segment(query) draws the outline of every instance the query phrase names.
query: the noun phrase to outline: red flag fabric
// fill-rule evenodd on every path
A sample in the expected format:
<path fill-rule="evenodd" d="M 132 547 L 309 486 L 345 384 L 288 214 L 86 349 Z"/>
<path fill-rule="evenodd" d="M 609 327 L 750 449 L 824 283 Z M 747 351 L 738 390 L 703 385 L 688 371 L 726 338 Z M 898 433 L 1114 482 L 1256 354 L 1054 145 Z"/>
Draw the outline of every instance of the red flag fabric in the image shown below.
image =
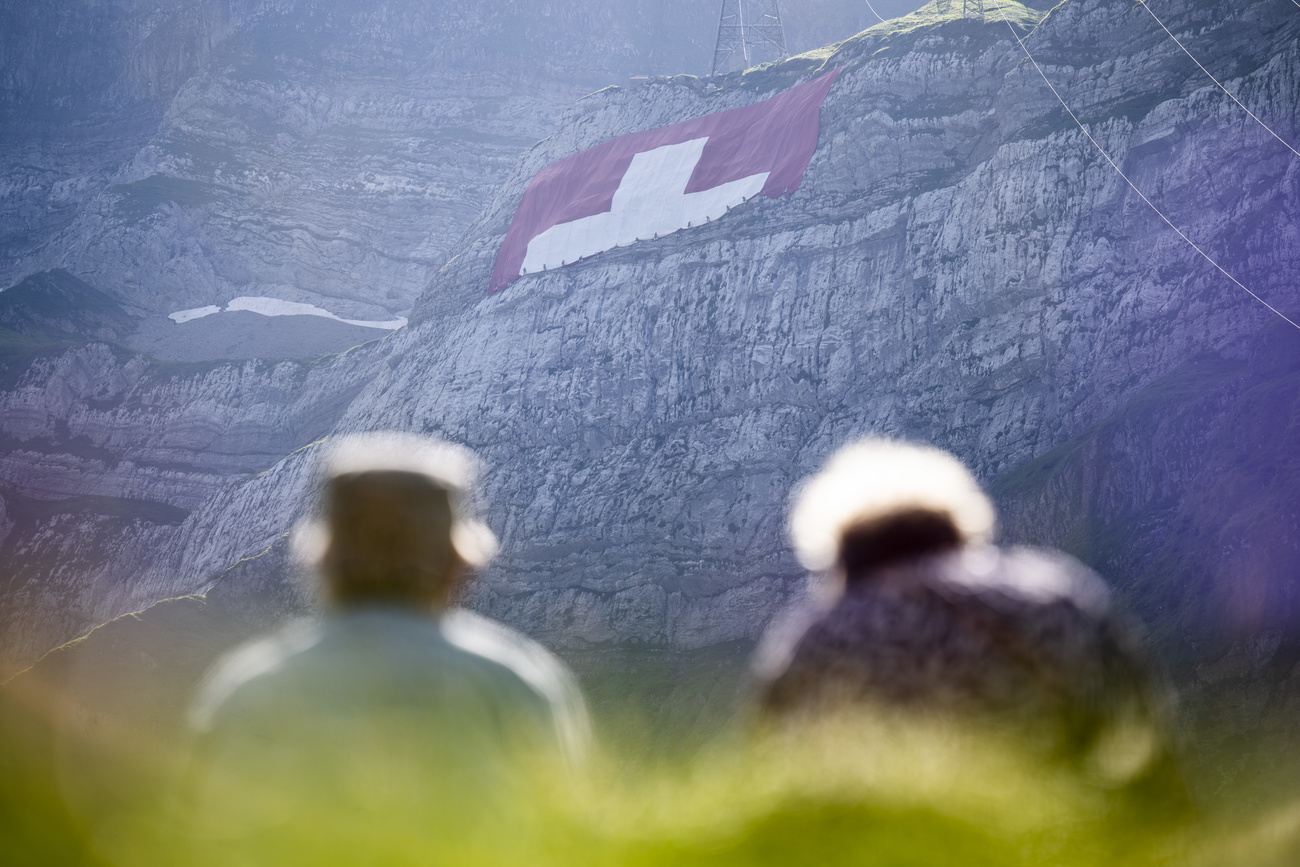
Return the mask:
<path fill-rule="evenodd" d="M 547 166 L 534 177 L 523 197 L 498 254 L 490 289 L 498 291 L 523 274 L 567 265 L 604 250 L 691 227 L 720 217 L 730 208 L 759 193 L 773 198 L 797 190 L 817 144 L 821 105 L 838 73 L 837 69 L 766 100 L 750 105 L 655 129 L 621 136 Z"/>

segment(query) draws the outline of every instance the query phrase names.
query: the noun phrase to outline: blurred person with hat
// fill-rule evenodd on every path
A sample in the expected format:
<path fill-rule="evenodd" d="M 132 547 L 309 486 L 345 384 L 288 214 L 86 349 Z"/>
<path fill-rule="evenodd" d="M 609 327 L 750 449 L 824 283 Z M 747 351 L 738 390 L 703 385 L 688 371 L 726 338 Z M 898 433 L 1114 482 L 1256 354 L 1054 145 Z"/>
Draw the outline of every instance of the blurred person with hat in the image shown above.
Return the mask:
<path fill-rule="evenodd" d="M 261 844 L 271 859 L 320 843 L 319 858 L 350 851 L 344 839 L 372 849 L 379 827 L 384 841 L 436 839 L 439 846 L 490 847 L 504 817 L 521 815 L 528 775 L 571 765 L 581 757 L 590 734 L 586 710 L 573 676 L 551 653 L 514 630 L 455 605 L 472 569 L 482 569 L 497 551 L 493 533 L 468 513 L 476 462 L 471 452 L 449 443 L 412 434 L 374 433 L 349 436 L 325 447 L 320 519 L 300 526 L 294 537 L 295 553 L 319 581 L 322 614 L 234 650 L 211 669 L 189 712 L 197 747 L 187 787 L 201 834 Z"/>
<path fill-rule="evenodd" d="M 823 580 L 809 603 L 778 620 L 764 638 L 753 661 L 761 718 L 780 727 L 866 710 L 894 718 L 948 722 L 1009 736 L 1020 751 L 1065 764 L 1101 785 L 1180 816 L 1190 802 L 1172 754 L 1164 691 L 1130 622 L 1115 610 L 1104 582 L 1083 564 L 1057 551 L 994 545 L 995 508 L 966 467 L 951 454 L 929 447 L 874 437 L 841 448 L 796 492 L 789 528 L 799 562 Z"/>

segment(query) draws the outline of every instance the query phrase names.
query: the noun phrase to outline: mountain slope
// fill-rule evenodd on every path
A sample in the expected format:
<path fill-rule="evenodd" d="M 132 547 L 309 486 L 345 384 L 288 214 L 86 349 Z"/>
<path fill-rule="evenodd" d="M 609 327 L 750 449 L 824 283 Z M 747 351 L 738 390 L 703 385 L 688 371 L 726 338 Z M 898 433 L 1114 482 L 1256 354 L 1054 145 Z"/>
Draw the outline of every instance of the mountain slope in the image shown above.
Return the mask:
<path fill-rule="evenodd" d="M 989 481 L 1097 423 L 1153 382 L 1203 353 L 1239 359 L 1272 314 L 1222 278 L 1133 195 L 1068 118 L 1002 23 L 919 18 L 869 31 L 835 49 L 745 76 L 712 94 L 689 78 L 599 94 L 577 104 L 556 134 L 532 150 L 468 234 L 464 252 L 442 269 L 414 313 L 415 326 L 392 341 L 389 363 L 343 416 L 338 430 L 393 426 L 439 433 L 482 450 L 494 470 L 484 500 L 505 549 L 475 603 L 559 642 L 642 639 L 690 646 L 752 636 L 801 583 L 780 530 L 789 490 L 836 445 L 868 430 L 913 437 L 951 447 Z M 1044 67 L 1056 73 L 1075 112 L 1180 226 L 1275 306 L 1294 309 L 1297 250 L 1278 214 L 1294 213 L 1297 165 L 1292 155 L 1236 108 L 1137 10 L 1111 3 L 1069 3 L 1057 8 L 1027 41 Z M 610 137 L 746 103 L 836 65 L 844 69 L 823 106 L 820 142 L 801 189 L 787 200 L 755 199 L 710 225 L 609 252 L 558 271 L 528 275 L 497 295 L 483 295 L 495 253 L 523 187 L 541 166 Z M 175 563 L 198 576 L 269 539 L 269 516 L 302 511 L 305 453 L 190 519 Z M 1191 43 L 1206 61 L 1232 56 L 1244 74 L 1232 82 L 1262 116 L 1287 120 L 1295 109 L 1297 22 L 1261 4 L 1236 14 L 1262 17 L 1266 36 L 1253 61 L 1241 61 L 1237 22 Z M 1207 175 L 1201 154 L 1215 153 L 1218 172 Z M 1094 65 L 1075 67 L 1086 46 Z"/>
<path fill-rule="evenodd" d="M 1188 371 L 1209 370 L 1204 398 L 1238 428 L 1270 418 L 1296 361 L 1284 352 L 1260 399 L 1213 398 L 1218 380 L 1251 391 L 1244 373 L 1277 317 L 1225 279 L 1141 201 L 1069 117 L 1001 18 L 1002 10 L 1087 131 L 1174 222 L 1244 284 L 1283 311 L 1296 310 L 1298 160 L 1209 81 L 1141 8 L 1106 0 L 1070 0 L 1047 11 L 1003 3 L 982 22 L 928 8 L 828 48 L 710 86 L 687 75 L 585 97 L 507 175 L 413 307 L 410 326 L 358 351 L 308 364 L 224 366 L 184 376 L 151 372 L 132 387 L 101 396 L 87 387 L 56 407 L 66 370 L 36 369 L 4 399 L 47 407 L 23 438 L 57 436 L 59 418 L 73 437 L 135 444 L 148 455 L 182 392 L 210 401 L 221 393 L 220 432 L 249 421 L 298 435 L 268 438 L 264 473 L 213 480 L 143 560 L 132 551 L 108 556 L 103 581 L 83 593 L 102 617 L 120 604 L 202 590 L 233 564 L 277 544 L 309 507 L 313 449 L 287 453 L 329 433 L 388 427 L 437 433 L 479 449 L 490 467 L 481 507 L 504 547 L 470 602 L 547 640 L 572 646 L 637 641 L 687 648 L 753 638 L 805 582 L 785 547 L 783 526 L 789 491 L 837 445 L 869 431 L 916 438 L 952 449 L 992 483 L 1147 401 L 1156 420 L 1188 399 L 1185 389 L 1165 387 Z M 842 70 L 822 108 L 819 142 L 799 191 L 785 199 L 754 198 L 715 221 L 522 278 L 497 294 L 486 293 L 497 251 L 526 186 L 540 168 L 614 137 L 752 103 L 834 67 Z M 1243 6 L 1214 3 L 1162 14 L 1201 62 L 1282 135 L 1297 139 L 1300 19 L 1272 0 Z M 1067 542 L 1123 514 L 1105 497 L 1035 523 L 1045 498 L 1064 490 L 1043 471 L 1005 489 L 1010 536 Z M 1124 489 L 1149 526 L 1134 543 L 1145 560 L 1213 468 Z M 1105 461 L 1161 467 L 1189 441 L 1172 423 L 1107 443 Z M 32 594 L 12 620 L 17 635 L 65 603 L 31 579 Z M 1134 589 L 1141 577 L 1113 568 L 1114 548 L 1080 543 L 1075 548 Z M 0 481 L 22 494 L 41 477 L 24 457 Z M 1217 542 L 1202 532 L 1180 534 L 1178 558 L 1196 558 Z M 1171 568 L 1152 587 L 1209 605 Z M 146 363 L 96 349 L 105 377 Z M 1281 439 L 1260 460 L 1274 474 L 1290 473 Z M 269 560 L 257 586 L 284 586 L 285 576 Z M 289 393 L 261 385 L 268 380 L 294 383 Z M 1132 590 L 1145 616 L 1162 615 Z M 1267 568 L 1291 568 L 1284 551 Z"/>

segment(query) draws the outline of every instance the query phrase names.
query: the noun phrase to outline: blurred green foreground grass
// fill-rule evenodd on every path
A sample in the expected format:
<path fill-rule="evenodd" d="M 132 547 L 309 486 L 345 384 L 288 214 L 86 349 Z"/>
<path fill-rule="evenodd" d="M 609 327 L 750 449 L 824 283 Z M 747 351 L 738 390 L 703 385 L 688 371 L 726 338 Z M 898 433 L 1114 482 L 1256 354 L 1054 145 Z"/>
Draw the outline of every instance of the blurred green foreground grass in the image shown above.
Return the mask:
<path fill-rule="evenodd" d="M 597 724 L 598 744 L 588 766 L 575 773 L 535 768 L 511 813 L 489 816 L 477 827 L 440 828 L 438 802 L 427 803 L 437 781 L 393 781 L 382 802 L 336 812 L 277 818 L 276 793 L 235 791 L 231 808 L 266 821 L 253 832 L 238 831 L 216 810 L 197 815 L 184 800 L 188 753 L 180 718 L 195 678 L 216 652 L 242 637 L 215 625 L 202 600 L 176 600 L 176 605 L 107 626 L 0 688 L 0 862 L 16 865 L 329 864 L 890 865 L 1253 865 L 1300 864 L 1300 789 L 1276 778 L 1269 784 L 1228 770 L 1241 764 L 1237 755 L 1197 753 L 1195 736 L 1188 754 L 1194 779 L 1219 780 L 1197 821 L 1175 825 L 1132 809 L 1106 788 L 1055 768 L 1032 765 L 1004 733 L 876 717 L 828 720 L 817 728 L 758 736 L 745 713 L 744 674 L 750 646 L 739 643 L 684 653 L 642 646 L 604 647 L 567 655 L 583 682 Z M 1279 774 L 1300 764 L 1297 747 L 1282 740 L 1253 746 Z"/>

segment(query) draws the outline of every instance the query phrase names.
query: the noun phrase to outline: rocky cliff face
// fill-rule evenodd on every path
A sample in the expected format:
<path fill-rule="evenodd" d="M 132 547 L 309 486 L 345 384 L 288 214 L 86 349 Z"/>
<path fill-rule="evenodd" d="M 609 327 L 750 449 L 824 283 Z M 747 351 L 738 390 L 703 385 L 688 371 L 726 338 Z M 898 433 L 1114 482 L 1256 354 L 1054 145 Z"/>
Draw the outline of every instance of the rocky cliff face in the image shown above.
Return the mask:
<path fill-rule="evenodd" d="M 0 352 L 5 402 L 0 497 L 6 498 L 5 645 L 22 659 L 179 587 L 176 576 L 151 562 L 188 513 L 220 489 L 324 435 L 355 392 L 355 384 L 307 385 L 311 363 L 276 362 L 224 365 L 220 359 L 311 358 L 381 337 L 387 332 L 316 317 L 232 312 L 194 322 L 174 323 L 165 314 L 249 295 L 309 304 L 344 318 L 392 320 L 406 311 L 523 150 L 551 131 L 561 110 L 582 94 L 635 74 L 704 69 L 712 47 L 712 13 L 695 3 L 482 4 L 467 2 L 263 2 L 122 0 L 107 4 L 69 0 L 55 5 L 0 4 L 0 287 Z M 857 31 L 848 2 L 818 1 L 801 22 L 806 47 Z"/>
<path fill-rule="evenodd" d="M 416 302 L 408 328 L 344 356 L 304 362 L 164 366 L 102 344 L 52 348 L 15 378 L 4 395 L 6 554 L 20 551 L 8 643 L 27 657 L 55 635 L 149 599 L 207 587 L 236 562 L 272 550 L 240 571 L 248 587 L 283 585 L 283 536 L 309 507 L 312 442 L 330 432 L 392 427 L 440 434 L 479 449 L 491 468 L 480 504 L 504 548 L 477 588 L 471 604 L 559 644 L 641 641 L 691 647 L 757 635 L 773 612 L 803 589 L 782 533 L 789 490 L 838 444 L 869 431 L 922 439 L 954 450 L 1000 491 L 1010 536 L 1070 545 L 1113 573 L 1134 598 L 1184 592 L 1175 568 L 1153 583 L 1140 564 L 1215 470 L 1212 452 L 1183 456 L 1264 419 L 1258 406 L 1294 405 L 1287 341 L 1300 336 L 1227 280 L 1141 202 L 1063 109 L 1000 16 L 964 21 L 931 8 L 821 51 L 727 80 L 720 89 L 685 76 L 587 96 L 510 170 Z M 1005 3 L 1003 11 L 1085 129 L 1180 229 L 1241 282 L 1282 311 L 1296 310 L 1298 159 L 1226 97 L 1140 8 L 1103 0 L 1070 0 L 1046 12 Z M 519 280 L 497 295 L 486 294 L 495 255 L 526 184 L 542 166 L 621 134 L 745 105 L 834 67 L 843 69 L 822 108 L 820 141 L 799 191 L 787 199 L 752 199 L 717 221 Z M 1198 59 L 1285 139 L 1299 138 L 1300 18 L 1272 1 L 1160 13 Z M 238 209 L 225 203 L 202 225 L 231 249 L 259 249 L 270 222 L 235 235 Z M 32 502 L 77 497 L 95 508 L 95 519 L 31 520 Z M 1140 514 L 1147 523 L 1123 545 L 1096 531 L 1102 515 Z M 1257 460 L 1288 486 L 1290 434 L 1273 437 Z M 147 232 L 103 221 L 124 256 L 148 249 Z M 1214 548 L 1217 536 L 1183 533 L 1183 554 Z M 1228 511 L 1244 518 L 1260 503 L 1245 492 Z M 230 78 L 223 72 L 194 82 L 196 97 Z M 1148 421 L 1134 428 L 1114 425 L 1137 407 Z M 146 500 L 168 507 L 139 526 Z M 1266 568 L 1295 571 L 1284 550 Z M 83 570 L 75 551 L 103 551 Z M 319 163 L 286 149 L 285 164 Z M 1193 436 L 1176 419 L 1205 420 Z M 167 206 L 161 226 L 187 213 Z M 315 259 L 323 276 L 342 266 Z"/>
<path fill-rule="evenodd" d="M 293 361 L 198 365 L 160 365 L 120 348 L 92 342 L 39 358 L 0 399 L 4 433 L 0 467 L 0 497 L 4 502 L 5 652 L 26 660 L 104 620 L 194 588 L 158 556 L 192 513 L 216 498 L 235 480 L 255 477 L 291 451 L 323 437 L 369 377 L 376 355 L 365 347 L 333 360 L 324 383 L 320 366 Z"/>
<path fill-rule="evenodd" d="M 188 360 L 229 356 L 200 329 L 186 328 L 185 340 L 165 340 L 177 327 L 166 314 L 252 296 L 313 304 L 347 319 L 390 320 L 405 313 L 522 151 L 551 132 L 560 110 L 585 93 L 637 74 L 706 70 L 718 12 L 695 2 L 573 3 L 392 0 L 378 5 L 347 0 L 189 0 L 180 4 L 141 0 L 104 5 L 68 0 L 52 12 L 20 3 L 0 5 L 0 15 L 11 25 L 0 42 L 5 78 L 0 98 L 7 142 L 0 283 L 8 286 L 30 273 L 64 267 L 149 320 L 131 345 L 156 355 Z M 807 49 L 861 29 L 848 0 L 810 0 L 792 43 Z"/>

